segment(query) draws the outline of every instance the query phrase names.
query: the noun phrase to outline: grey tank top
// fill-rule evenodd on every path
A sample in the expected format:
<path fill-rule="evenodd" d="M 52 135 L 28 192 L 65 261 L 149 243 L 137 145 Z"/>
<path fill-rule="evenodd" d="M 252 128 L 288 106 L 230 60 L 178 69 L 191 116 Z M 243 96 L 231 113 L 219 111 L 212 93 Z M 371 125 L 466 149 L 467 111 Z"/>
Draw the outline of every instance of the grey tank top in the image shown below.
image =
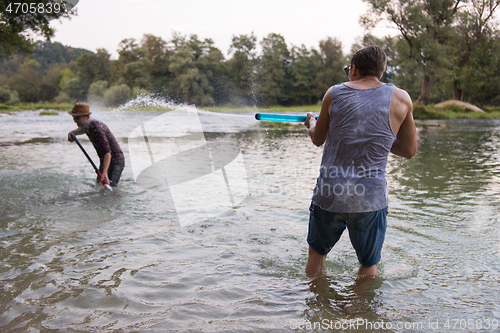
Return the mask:
<path fill-rule="evenodd" d="M 319 176 L 312 197 L 313 203 L 328 211 L 339 213 L 355 213 L 376 211 L 388 206 L 388 191 L 385 174 L 388 155 L 396 137 L 393 132 L 390 125 L 390 104 L 394 85 L 386 84 L 368 89 L 358 89 L 352 88 L 343 83 L 332 87 L 332 104 L 330 110 L 329 132 L 325 143 Z"/>

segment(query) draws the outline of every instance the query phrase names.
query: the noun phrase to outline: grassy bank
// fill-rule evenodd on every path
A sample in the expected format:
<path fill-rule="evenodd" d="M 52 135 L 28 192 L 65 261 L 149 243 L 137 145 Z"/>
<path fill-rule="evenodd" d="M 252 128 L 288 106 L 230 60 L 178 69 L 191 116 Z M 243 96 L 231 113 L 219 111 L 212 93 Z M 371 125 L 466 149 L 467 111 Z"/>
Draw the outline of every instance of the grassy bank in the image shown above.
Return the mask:
<path fill-rule="evenodd" d="M 485 112 L 476 112 L 472 110 L 455 105 L 449 105 L 438 108 L 433 105 L 414 105 L 414 111 L 413 109 L 414 118 L 422 120 L 431 119 L 500 119 L 500 108 L 497 107 L 493 108 L 484 108 Z"/>
<path fill-rule="evenodd" d="M 21 103 L 10 105 L 0 103 L 0 113 L 5 113 L 23 111 L 51 110 L 58 111 L 67 111 L 72 110 L 73 104 L 67 104 L 45 103 Z"/>

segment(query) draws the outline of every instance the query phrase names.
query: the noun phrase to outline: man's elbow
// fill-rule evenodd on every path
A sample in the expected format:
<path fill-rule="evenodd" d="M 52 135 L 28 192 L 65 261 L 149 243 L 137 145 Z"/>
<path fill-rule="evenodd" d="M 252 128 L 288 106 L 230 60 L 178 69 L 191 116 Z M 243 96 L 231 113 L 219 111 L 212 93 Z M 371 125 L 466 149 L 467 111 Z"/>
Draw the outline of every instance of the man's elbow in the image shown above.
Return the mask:
<path fill-rule="evenodd" d="M 398 141 L 396 140 L 393 145 L 391 149 L 391 152 L 396 155 L 405 158 L 410 159 L 414 157 L 417 151 L 417 146 L 416 144 L 411 146 L 404 146 L 400 145 Z"/>
<path fill-rule="evenodd" d="M 409 159 L 413 158 L 416 154 L 417 150 L 417 146 L 413 147 L 412 147 L 406 150 L 405 151 L 403 157 Z"/>
<path fill-rule="evenodd" d="M 308 134 L 310 137 L 312 142 L 315 146 L 320 147 L 326 140 L 326 138 L 322 138 L 317 135 L 316 134 L 314 131 L 310 130 L 309 129 Z"/>
<path fill-rule="evenodd" d="M 312 136 L 314 137 L 311 137 L 312 142 L 316 147 L 320 147 L 325 143 L 326 139 L 327 138 L 322 138 L 316 137 Z"/>
<path fill-rule="evenodd" d="M 409 153 L 405 156 L 404 157 L 408 159 L 410 159 L 414 157 L 416 153 L 416 150 L 415 152 L 411 152 Z"/>
<path fill-rule="evenodd" d="M 320 142 L 322 141 L 312 139 L 312 143 L 317 147 L 318 147 L 322 146 L 324 142 Z"/>

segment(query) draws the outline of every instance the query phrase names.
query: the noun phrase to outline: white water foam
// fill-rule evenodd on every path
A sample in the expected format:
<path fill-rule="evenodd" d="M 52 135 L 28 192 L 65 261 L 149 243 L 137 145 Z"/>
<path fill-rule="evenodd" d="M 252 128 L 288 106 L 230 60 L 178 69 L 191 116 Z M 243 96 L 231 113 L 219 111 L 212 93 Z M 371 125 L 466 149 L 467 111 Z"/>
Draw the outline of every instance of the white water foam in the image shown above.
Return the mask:
<path fill-rule="evenodd" d="M 192 104 L 179 103 L 169 100 L 157 94 L 148 94 L 144 93 L 139 95 L 134 99 L 123 104 L 112 110 L 117 111 L 124 111 L 150 109 L 156 109 L 159 111 L 163 110 L 168 111 L 195 111 L 200 114 L 213 116 L 228 117 L 235 117 L 240 118 L 253 119 L 254 115 L 242 114 L 236 114 L 228 112 L 214 112 L 201 109 Z"/>
<path fill-rule="evenodd" d="M 154 109 L 170 111 L 173 110 L 179 111 L 184 110 L 188 111 L 191 110 L 198 110 L 194 105 L 182 104 L 176 103 L 163 98 L 159 95 L 151 94 L 147 94 L 143 93 L 138 95 L 135 99 L 129 101 L 113 110 L 120 111 L 136 110 L 147 109 Z"/>

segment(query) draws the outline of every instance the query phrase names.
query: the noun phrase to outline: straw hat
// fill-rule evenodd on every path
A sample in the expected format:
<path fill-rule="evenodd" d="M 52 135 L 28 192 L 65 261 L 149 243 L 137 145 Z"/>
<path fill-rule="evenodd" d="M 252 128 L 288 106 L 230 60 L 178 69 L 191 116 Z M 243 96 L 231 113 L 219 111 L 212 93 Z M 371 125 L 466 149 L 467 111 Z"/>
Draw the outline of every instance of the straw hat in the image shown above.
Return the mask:
<path fill-rule="evenodd" d="M 85 103 L 79 103 L 76 103 L 71 111 L 68 111 L 68 115 L 69 114 L 73 116 L 86 116 L 91 114 L 91 112 L 89 110 L 89 105 Z"/>

